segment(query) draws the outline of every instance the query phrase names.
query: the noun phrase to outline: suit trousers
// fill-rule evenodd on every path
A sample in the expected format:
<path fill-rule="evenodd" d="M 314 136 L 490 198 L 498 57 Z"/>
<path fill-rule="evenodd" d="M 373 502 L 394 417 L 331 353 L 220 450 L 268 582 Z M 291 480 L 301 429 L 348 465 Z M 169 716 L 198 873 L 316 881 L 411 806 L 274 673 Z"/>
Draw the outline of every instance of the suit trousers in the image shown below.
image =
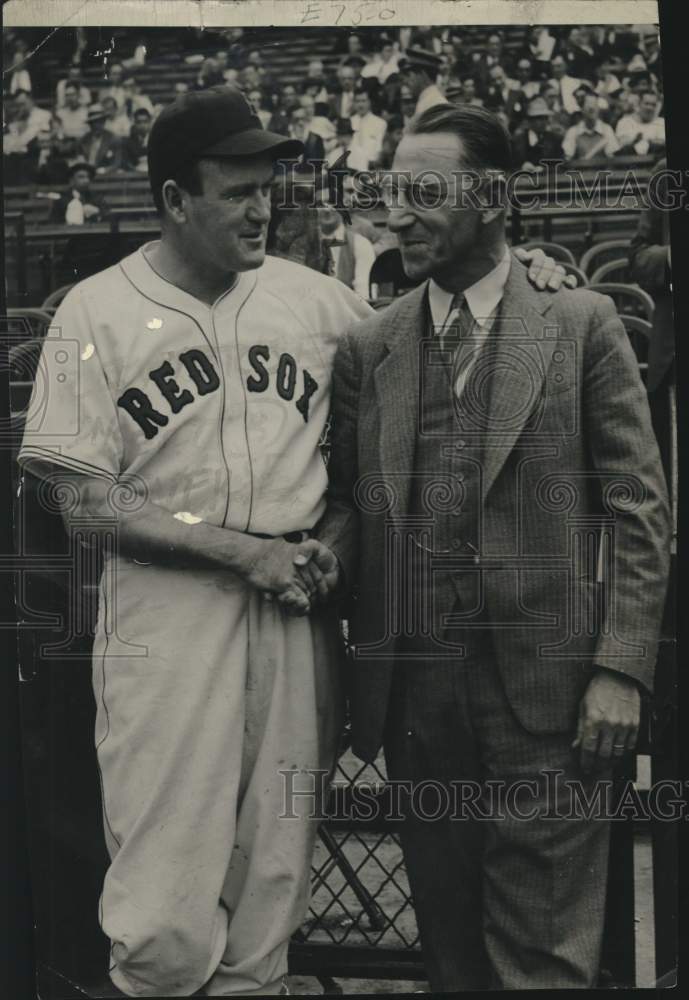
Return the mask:
<path fill-rule="evenodd" d="M 596 803 L 595 792 L 610 795 L 610 772 L 585 777 L 571 748 L 573 732 L 534 736 L 522 727 L 511 710 L 491 650 L 490 633 L 468 643 L 466 658 L 448 661 L 421 658 L 396 662 L 386 725 L 384 746 L 389 778 L 407 790 L 402 807 L 401 839 L 432 991 L 449 992 L 467 989 L 591 988 L 597 980 L 604 917 L 610 820 L 588 816 L 577 802 Z"/>

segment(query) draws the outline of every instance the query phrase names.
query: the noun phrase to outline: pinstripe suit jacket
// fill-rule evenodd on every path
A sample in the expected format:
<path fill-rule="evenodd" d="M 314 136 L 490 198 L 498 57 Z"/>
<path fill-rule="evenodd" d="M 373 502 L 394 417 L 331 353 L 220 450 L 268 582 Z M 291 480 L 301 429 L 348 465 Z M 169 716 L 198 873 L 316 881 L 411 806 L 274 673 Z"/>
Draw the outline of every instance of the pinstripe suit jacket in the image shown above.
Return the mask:
<path fill-rule="evenodd" d="M 448 569 L 455 592 L 462 610 L 481 606 L 491 625 L 494 650 L 508 698 L 520 722 L 532 733 L 564 732 L 575 724 L 578 704 L 595 664 L 624 672 L 651 689 L 669 560 L 669 512 L 658 451 L 634 354 L 611 299 L 583 289 L 542 292 L 529 285 L 524 267 L 513 258 L 499 314 L 486 345 L 489 375 L 484 387 L 485 412 L 479 429 L 459 410 L 455 445 L 463 455 L 481 455 L 479 560 Z M 425 283 L 352 329 L 341 339 L 333 375 L 333 430 L 328 504 L 316 534 L 337 554 L 353 596 L 349 635 L 357 650 L 350 684 L 354 751 L 371 760 L 380 746 L 395 655 L 396 620 L 389 596 L 391 576 L 404 571 L 392 555 L 408 509 L 417 428 L 420 344 L 428 323 Z M 597 581 L 598 549 L 591 542 L 602 530 L 609 540 L 604 547 L 607 601 Z"/>

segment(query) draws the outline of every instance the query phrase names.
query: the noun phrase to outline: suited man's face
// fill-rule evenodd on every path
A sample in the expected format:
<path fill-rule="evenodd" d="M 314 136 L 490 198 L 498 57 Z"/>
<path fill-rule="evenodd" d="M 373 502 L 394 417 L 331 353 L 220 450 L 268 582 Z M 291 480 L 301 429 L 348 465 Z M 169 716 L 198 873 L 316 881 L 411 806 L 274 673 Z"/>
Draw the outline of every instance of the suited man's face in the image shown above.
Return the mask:
<path fill-rule="evenodd" d="M 443 276 L 451 273 L 475 249 L 481 233 L 481 214 L 478 208 L 456 203 L 455 191 L 461 191 L 461 181 L 456 179 L 464 161 L 463 144 L 457 136 L 450 133 L 404 135 L 396 151 L 392 166 L 392 177 L 396 179 L 397 189 L 390 193 L 389 203 L 400 207 L 391 207 L 388 222 L 389 229 L 397 234 L 405 272 L 415 282 L 434 276 L 442 284 Z M 419 183 L 423 188 L 423 192 L 416 190 Z M 411 178 L 412 186 L 408 185 L 407 178 Z"/>

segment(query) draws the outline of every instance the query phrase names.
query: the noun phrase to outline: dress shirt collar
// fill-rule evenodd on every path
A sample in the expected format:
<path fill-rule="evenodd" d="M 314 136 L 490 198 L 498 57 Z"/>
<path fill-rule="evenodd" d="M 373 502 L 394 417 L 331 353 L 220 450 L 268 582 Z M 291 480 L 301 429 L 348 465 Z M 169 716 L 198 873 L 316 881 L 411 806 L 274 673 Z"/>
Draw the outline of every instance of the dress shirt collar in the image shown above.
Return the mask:
<path fill-rule="evenodd" d="M 511 255 L 508 247 L 505 247 L 504 253 L 498 265 L 463 292 L 475 322 L 482 327 L 487 327 L 503 296 L 511 264 Z M 428 287 L 428 298 L 433 326 L 441 329 L 449 318 L 449 312 L 454 293 L 444 290 L 431 278 Z"/>

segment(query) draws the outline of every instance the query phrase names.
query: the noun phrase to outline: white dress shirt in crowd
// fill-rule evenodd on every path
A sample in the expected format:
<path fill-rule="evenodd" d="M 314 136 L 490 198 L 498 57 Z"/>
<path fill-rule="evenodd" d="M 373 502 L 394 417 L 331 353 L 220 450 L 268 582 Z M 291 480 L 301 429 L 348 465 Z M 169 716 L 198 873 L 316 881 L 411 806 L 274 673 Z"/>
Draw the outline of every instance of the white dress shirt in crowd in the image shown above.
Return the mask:
<path fill-rule="evenodd" d="M 357 156 L 366 157 L 367 161 L 375 161 L 380 154 L 387 126 L 387 121 L 371 112 L 362 116 L 355 114 L 350 119 L 354 134 L 350 148 Z"/>
<path fill-rule="evenodd" d="M 393 74 L 399 72 L 398 62 L 399 58 L 399 54 L 395 54 L 385 63 L 379 55 L 373 59 L 362 68 L 361 75 L 362 79 L 376 77 L 381 85 Z"/>
<path fill-rule="evenodd" d="M 26 119 L 11 121 L 8 126 L 8 132 L 3 138 L 3 153 L 26 153 L 30 142 L 42 131 L 51 129 L 51 112 L 35 105 Z"/>
<path fill-rule="evenodd" d="M 665 144 L 665 123 L 663 117 L 657 117 L 649 122 L 643 122 L 635 115 L 625 115 L 618 122 L 616 128 L 616 136 L 622 146 L 641 132 L 641 137 L 634 145 L 632 150 L 639 155 L 646 155 L 649 151 L 651 143 L 660 144 Z"/>
<path fill-rule="evenodd" d="M 369 280 L 371 268 L 375 260 L 375 253 L 372 243 L 365 237 L 350 230 L 353 243 L 354 262 L 355 266 L 354 271 L 353 289 L 361 298 L 368 299 L 369 295 Z M 342 247 L 336 245 L 329 248 L 332 255 L 335 276 L 336 275 Z M 343 221 L 334 232 L 330 234 L 330 238 L 344 242 L 346 237 Z"/>
<path fill-rule="evenodd" d="M 58 82 L 56 90 L 56 107 L 60 109 L 65 106 L 65 93 L 66 85 L 70 80 L 64 79 Z M 82 84 L 79 87 L 79 104 L 86 107 L 91 104 L 91 94 L 89 89 Z"/>
<path fill-rule="evenodd" d="M 566 74 L 559 80 L 554 79 L 548 82 L 558 87 L 560 92 L 560 100 L 565 111 L 569 114 L 573 114 L 579 111 L 579 104 L 574 94 L 581 85 L 582 81 Z"/>
<path fill-rule="evenodd" d="M 568 159 L 585 159 L 591 156 L 611 156 L 619 150 L 620 143 L 611 126 L 599 119 L 591 129 L 583 120 L 568 129 L 562 143 L 563 152 Z M 601 144 L 601 139 L 605 140 Z"/>
<path fill-rule="evenodd" d="M 498 264 L 475 283 L 464 290 L 464 295 L 473 320 L 467 351 L 470 356 L 466 363 L 460 362 L 462 368 L 455 386 L 456 395 L 460 395 L 465 385 L 468 374 L 484 344 L 489 334 L 503 296 L 511 265 L 511 256 L 509 248 L 505 246 L 503 254 Z M 454 293 L 444 290 L 431 278 L 428 288 L 428 298 L 432 322 L 436 335 L 440 335 L 456 318 L 458 310 L 452 307 Z"/>
<path fill-rule="evenodd" d="M 78 139 L 83 137 L 87 133 L 89 129 L 87 121 L 88 113 L 86 106 L 80 106 L 75 109 L 64 107 L 57 112 L 57 117 L 60 124 L 60 130 L 63 138 L 73 138 Z"/>

